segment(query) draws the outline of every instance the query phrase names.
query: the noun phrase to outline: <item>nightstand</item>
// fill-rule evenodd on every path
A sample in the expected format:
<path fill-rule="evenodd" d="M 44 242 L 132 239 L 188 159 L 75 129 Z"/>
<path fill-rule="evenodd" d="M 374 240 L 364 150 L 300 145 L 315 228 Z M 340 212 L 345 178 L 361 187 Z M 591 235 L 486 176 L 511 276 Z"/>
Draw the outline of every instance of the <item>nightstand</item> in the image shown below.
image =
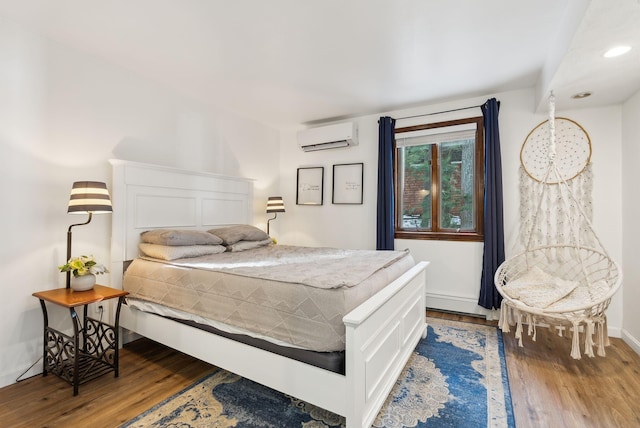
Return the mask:
<path fill-rule="evenodd" d="M 128 292 L 96 284 L 92 290 L 84 291 L 76 291 L 66 288 L 62 288 L 37 292 L 32 294 L 39 299 L 42 309 L 44 321 L 43 377 L 51 372 L 73 385 L 73 396 L 77 395 L 79 385 L 111 371 L 118 377 L 118 357 L 119 317 L 121 305 Z M 48 325 L 48 317 L 45 301 L 68 308 L 70 312 L 73 328 L 73 337 L 65 334 L 53 328 Z M 118 298 L 114 324 L 111 325 L 88 316 L 87 304 Z M 83 305 L 83 317 L 80 321 L 75 308 Z"/>

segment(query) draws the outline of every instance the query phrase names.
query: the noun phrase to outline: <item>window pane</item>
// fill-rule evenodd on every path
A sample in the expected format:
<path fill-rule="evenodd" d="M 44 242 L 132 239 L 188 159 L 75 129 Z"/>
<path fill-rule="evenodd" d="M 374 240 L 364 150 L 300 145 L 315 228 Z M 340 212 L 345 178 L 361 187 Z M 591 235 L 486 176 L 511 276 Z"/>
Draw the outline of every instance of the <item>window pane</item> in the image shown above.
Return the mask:
<path fill-rule="evenodd" d="M 401 210 L 402 214 L 402 221 L 401 226 L 403 229 L 426 230 L 431 230 L 431 153 L 432 155 L 431 145 L 410 146 L 401 149 L 403 160 L 404 172 L 402 180 Z"/>
<path fill-rule="evenodd" d="M 396 201 L 395 220 L 396 231 L 394 236 L 399 239 L 426 239 L 460 241 L 483 241 L 482 223 L 483 205 L 483 171 L 482 167 L 483 147 L 483 117 L 473 117 L 469 118 L 395 128 L 395 173 L 394 177 Z"/>
<path fill-rule="evenodd" d="M 439 158 L 441 191 L 440 216 L 442 229 L 463 230 L 471 230 L 475 229 L 474 198 L 474 139 L 452 141 L 440 144 Z"/>

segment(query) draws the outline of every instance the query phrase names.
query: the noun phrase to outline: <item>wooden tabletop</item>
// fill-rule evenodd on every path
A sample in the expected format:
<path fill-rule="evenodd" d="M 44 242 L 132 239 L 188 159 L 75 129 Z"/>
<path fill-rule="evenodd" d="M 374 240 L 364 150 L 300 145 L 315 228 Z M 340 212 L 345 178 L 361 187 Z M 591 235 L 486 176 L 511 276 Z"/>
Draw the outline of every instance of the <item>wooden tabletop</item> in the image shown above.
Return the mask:
<path fill-rule="evenodd" d="M 124 296 L 130 293 L 126 291 L 96 284 L 91 290 L 83 291 L 75 291 L 69 288 L 61 288 L 36 292 L 31 295 L 40 299 L 69 308 L 97 302 L 108 299 Z"/>

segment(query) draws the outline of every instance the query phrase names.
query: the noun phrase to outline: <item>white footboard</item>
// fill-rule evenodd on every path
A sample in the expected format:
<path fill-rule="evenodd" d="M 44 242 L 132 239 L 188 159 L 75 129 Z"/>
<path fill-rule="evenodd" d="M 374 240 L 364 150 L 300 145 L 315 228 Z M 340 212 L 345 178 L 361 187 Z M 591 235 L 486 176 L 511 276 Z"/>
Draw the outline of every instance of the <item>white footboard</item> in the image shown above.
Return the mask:
<path fill-rule="evenodd" d="M 427 262 L 421 262 L 373 297 L 345 316 L 347 351 L 346 355 L 347 401 L 347 428 L 366 428 L 370 427 L 385 401 L 414 349 L 421 338 L 426 336 L 426 309 L 425 294 Z"/>

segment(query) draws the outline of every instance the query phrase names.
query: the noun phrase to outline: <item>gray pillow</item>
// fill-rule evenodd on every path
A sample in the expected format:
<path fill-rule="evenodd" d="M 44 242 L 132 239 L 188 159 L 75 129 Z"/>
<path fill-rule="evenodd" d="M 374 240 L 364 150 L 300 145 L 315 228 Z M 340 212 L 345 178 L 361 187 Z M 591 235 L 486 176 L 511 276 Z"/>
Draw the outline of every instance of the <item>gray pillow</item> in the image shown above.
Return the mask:
<path fill-rule="evenodd" d="M 141 233 L 141 241 L 145 243 L 174 246 L 201 245 L 217 245 L 222 243 L 222 239 L 205 231 L 197 230 L 163 229 L 156 229 Z"/>
<path fill-rule="evenodd" d="M 222 243 L 225 245 L 230 245 L 242 240 L 247 241 L 262 241 L 270 238 L 267 233 L 251 225 L 236 225 L 222 228 L 209 230 L 208 232 L 222 239 Z"/>
<path fill-rule="evenodd" d="M 214 254 L 218 254 L 226 251 L 226 247 L 219 245 L 192 245 L 172 246 L 144 243 L 140 243 L 139 248 L 144 255 L 154 258 L 164 260 L 172 260 L 184 258 L 195 257 Z"/>
<path fill-rule="evenodd" d="M 249 241 L 243 240 L 227 246 L 226 245 L 227 251 L 234 252 L 238 252 L 260 247 L 268 245 L 274 243 L 270 237 L 269 239 L 258 241 Z"/>

